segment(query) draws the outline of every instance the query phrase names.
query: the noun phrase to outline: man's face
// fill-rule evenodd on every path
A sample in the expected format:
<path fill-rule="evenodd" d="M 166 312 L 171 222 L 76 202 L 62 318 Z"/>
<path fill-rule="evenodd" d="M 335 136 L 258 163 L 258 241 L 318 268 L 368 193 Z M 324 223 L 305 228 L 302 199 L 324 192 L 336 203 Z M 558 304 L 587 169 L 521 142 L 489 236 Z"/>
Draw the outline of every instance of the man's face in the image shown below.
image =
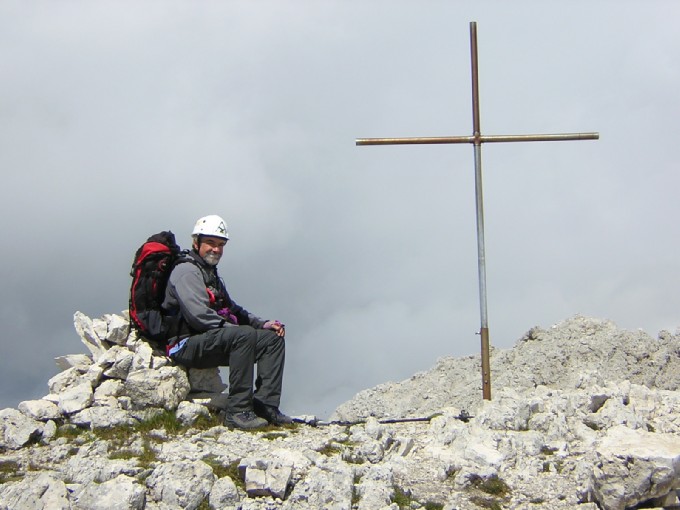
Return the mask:
<path fill-rule="evenodd" d="M 211 266 L 216 266 L 219 262 L 223 253 L 224 247 L 226 244 L 226 240 L 218 237 L 209 236 L 201 237 L 201 242 L 199 246 L 195 240 L 194 247 L 198 252 L 199 256 Z"/>

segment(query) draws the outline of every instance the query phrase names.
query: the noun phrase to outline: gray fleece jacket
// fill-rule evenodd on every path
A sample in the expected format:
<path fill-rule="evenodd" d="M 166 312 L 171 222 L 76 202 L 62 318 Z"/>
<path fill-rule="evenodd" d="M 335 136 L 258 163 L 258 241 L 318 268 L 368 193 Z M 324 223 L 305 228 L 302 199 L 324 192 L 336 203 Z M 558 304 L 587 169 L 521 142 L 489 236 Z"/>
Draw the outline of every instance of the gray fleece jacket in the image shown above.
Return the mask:
<path fill-rule="evenodd" d="M 166 315 L 181 318 L 179 327 L 169 330 L 172 336 L 170 344 L 174 340 L 220 327 L 234 327 L 235 325 L 228 322 L 211 306 L 210 297 L 206 289 L 207 285 L 202 272 L 197 263 L 202 265 L 204 271 L 221 287 L 226 298 L 228 309 L 238 318 L 238 325 L 249 325 L 256 328 L 262 328 L 266 321 L 252 314 L 237 304 L 230 298 L 222 281 L 217 275 L 216 269 L 204 263 L 197 257 L 193 257 L 196 263 L 186 262 L 178 264 L 172 271 L 168 281 L 165 298 L 162 306 Z"/>

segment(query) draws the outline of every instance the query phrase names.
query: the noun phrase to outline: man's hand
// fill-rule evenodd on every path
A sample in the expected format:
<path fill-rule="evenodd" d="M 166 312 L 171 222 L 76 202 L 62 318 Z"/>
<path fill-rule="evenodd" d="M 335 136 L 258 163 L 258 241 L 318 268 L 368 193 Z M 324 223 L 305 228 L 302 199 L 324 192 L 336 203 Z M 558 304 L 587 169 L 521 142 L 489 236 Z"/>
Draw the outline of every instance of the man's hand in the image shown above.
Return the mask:
<path fill-rule="evenodd" d="M 277 320 L 271 321 L 271 320 L 266 322 L 263 326 L 264 329 L 270 329 L 274 331 L 277 335 L 281 337 L 285 336 L 285 325 Z"/>

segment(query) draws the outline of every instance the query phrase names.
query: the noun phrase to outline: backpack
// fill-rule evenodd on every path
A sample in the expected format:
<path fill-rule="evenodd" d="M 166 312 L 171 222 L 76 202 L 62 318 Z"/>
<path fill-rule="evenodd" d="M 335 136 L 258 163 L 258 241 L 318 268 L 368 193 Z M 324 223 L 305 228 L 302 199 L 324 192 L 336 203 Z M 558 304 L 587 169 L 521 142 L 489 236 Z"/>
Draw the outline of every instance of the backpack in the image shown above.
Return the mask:
<path fill-rule="evenodd" d="M 153 235 L 136 251 L 130 274 L 133 278 L 130 290 L 129 307 L 130 323 L 138 332 L 142 336 L 148 339 L 163 344 L 167 343 L 168 325 L 164 318 L 161 306 L 164 300 L 167 283 L 171 272 L 179 258 L 181 252 L 180 247 L 176 244 L 174 234 L 170 231 L 164 231 Z"/>

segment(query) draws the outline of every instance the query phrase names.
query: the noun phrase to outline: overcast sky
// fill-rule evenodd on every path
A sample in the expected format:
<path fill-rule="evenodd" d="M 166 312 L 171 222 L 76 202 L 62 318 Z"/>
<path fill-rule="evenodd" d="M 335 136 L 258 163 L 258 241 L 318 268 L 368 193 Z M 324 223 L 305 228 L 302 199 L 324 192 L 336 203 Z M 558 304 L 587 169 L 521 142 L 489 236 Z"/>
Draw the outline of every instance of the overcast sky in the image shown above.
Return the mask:
<path fill-rule="evenodd" d="M 75 310 L 94 317 L 126 310 L 134 250 L 152 233 L 170 228 L 186 248 L 194 221 L 207 213 L 225 217 L 232 237 L 219 268 L 234 298 L 249 311 L 287 324 L 287 362 L 282 409 L 288 413 L 326 415 L 363 388 L 407 378 L 445 356 L 480 355 L 473 149 L 470 145 L 355 147 L 356 137 L 471 135 L 472 131 L 469 22 L 478 22 L 481 122 L 484 135 L 599 131 L 600 141 L 486 144 L 483 153 L 489 329 L 492 346 L 509 349 L 531 326 L 548 326 L 577 314 L 610 319 L 624 329 L 642 328 L 652 335 L 680 326 L 680 239 L 678 235 L 680 162 L 680 3 L 674 1 L 468 2 L 432 1 L 139 1 L 119 2 L 0 0 L 0 220 L 4 261 L 0 269 L 0 408 L 45 395 L 57 355 L 86 352 L 71 324 Z"/>

